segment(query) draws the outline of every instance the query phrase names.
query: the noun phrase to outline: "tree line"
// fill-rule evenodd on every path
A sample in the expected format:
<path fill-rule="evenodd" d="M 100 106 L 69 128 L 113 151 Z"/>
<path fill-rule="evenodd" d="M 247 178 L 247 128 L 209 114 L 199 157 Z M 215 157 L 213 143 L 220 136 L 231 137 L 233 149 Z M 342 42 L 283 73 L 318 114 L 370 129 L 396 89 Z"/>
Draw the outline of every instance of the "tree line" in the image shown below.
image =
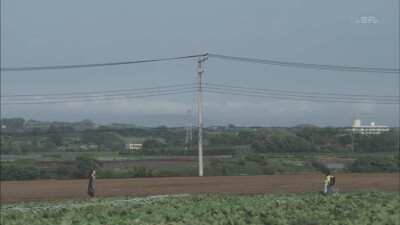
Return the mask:
<path fill-rule="evenodd" d="M 198 134 L 195 128 L 193 132 L 193 139 L 186 143 L 186 128 L 170 128 L 163 126 L 155 128 L 131 127 L 134 125 L 125 125 L 95 126 L 89 119 L 78 123 L 72 123 L 54 122 L 48 123 L 46 128 L 33 128 L 25 125 L 36 121 L 25 121 L 21 118 L 2 119 L 2 123 L 7 125 L 7 131 L 2 130 L 1 143 L 1 154 L 22 154 L 32 152 L 58 151 L 61 146 L 63 150 L 82 150 L 79 146 L 91 144 L 95 146 L 95 150 L 113 150 L 118 151 L 123 150 L 125 145 L 130 138 L 140 138 L 144 140 L 141 153 L 160 152 L 182 149 L 191 145 L 191 149 L 196 149 Z M 205 150 L 239 146 L 248 146 L 251 152 L 258 153 L 302 153 L 313 152 L 324 153 L 363 152 L 383 152 L 396 151 L 397 133 L 393 130 L 376 135 L 353 134 L 348 131 L 334 127 L 320 128 L 313 126 L 305 126 L 281 129 L 236 127 L 232 124 L 221 128 L 205 128 L 203 136 Z"/>

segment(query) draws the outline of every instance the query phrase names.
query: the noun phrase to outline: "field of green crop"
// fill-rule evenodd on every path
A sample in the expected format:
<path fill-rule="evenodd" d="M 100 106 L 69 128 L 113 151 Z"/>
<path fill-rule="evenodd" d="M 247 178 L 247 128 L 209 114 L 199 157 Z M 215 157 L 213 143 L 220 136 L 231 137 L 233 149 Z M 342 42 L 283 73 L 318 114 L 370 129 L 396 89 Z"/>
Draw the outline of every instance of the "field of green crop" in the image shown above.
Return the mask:
<path fill-rule="evenodd" d="M 388 192 L 368 190 L 328 197 L 315 194 L 296 195 L 292 194 L 278 194 L 250 195 L 242 196 L 225 194 L 221 195 L 202 195 L 192 196 L 188 195 L 166 196 L 103 198 L 97 198 L 86 200 L 73 200 L 58 202 L 23 203 L 13 204 L 3 204 L 1 210 L 1 224 L 309 224 L 399 224 L 400 218 L 399 194 L 395 192 Z"/>

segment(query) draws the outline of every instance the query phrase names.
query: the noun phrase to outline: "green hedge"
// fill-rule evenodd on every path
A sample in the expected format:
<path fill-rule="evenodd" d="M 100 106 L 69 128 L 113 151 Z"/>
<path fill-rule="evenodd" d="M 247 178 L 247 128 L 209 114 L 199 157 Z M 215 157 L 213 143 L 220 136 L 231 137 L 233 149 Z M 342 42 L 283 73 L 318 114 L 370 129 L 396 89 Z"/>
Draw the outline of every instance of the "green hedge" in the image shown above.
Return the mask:
<path fill-rule="evenodd" d="M 399 170 L 399 158 L 394 156 L 381 156 L 378 155 L 374 156 L 362 156 L 357 158 L 356 161 L 348 166 L 348 170 L 355 173 L 363 173 L 384 172 L 388 172 L 392 173 L 400 171 Z"/>
<path fill-rule="evenodd" d="M 1 180 L 31 180 L 39 178 L 40 174 L 40 172 L 33 164 L 29 163 L 2 163 L 1 168 Z"/>

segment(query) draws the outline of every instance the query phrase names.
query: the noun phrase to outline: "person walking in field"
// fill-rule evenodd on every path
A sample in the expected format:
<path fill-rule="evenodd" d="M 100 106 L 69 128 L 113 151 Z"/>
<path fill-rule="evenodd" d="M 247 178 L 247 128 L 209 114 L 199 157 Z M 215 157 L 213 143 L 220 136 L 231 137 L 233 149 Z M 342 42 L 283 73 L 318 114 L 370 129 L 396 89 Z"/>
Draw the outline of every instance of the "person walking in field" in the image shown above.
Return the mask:
<path fill-rule="evenodd" d="M 326 174 L 326 178 L 324 182 L 325 183 L 324 186 L 324 194 L 327 195 L 331 193 L 331 185 L 332 187 L 335 183 L 335 177 L 330 174 L 330 171 L 327 171 Z"/>
<path fill-rule="evenodd" d="M 95 180 L 95 176 L 96 172 L 95 169 L 91 169 L 89 173 L 89 179 L 88 190 L 88 194 L 89 198 L 92 197 L 94 197 L 95 189 L 95 184 L 94 186 Z"/>

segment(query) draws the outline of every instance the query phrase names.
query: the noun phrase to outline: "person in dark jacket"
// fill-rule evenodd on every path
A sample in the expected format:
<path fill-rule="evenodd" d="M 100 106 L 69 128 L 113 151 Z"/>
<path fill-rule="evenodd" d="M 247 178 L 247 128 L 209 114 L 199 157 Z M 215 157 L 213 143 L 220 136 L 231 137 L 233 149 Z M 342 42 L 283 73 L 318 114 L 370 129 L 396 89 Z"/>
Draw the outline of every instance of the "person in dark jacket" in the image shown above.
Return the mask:
<path fill-rule="evenodd" d="M 95 169 L 91 169 L 93 170 L 90 170 L 89 177 L 88 192 L 88 196 L 90 197 L 94 197 L 95 189 L 95 184 L 94 186 L 95 180 L 95 176 L 96 172 Z"/>

